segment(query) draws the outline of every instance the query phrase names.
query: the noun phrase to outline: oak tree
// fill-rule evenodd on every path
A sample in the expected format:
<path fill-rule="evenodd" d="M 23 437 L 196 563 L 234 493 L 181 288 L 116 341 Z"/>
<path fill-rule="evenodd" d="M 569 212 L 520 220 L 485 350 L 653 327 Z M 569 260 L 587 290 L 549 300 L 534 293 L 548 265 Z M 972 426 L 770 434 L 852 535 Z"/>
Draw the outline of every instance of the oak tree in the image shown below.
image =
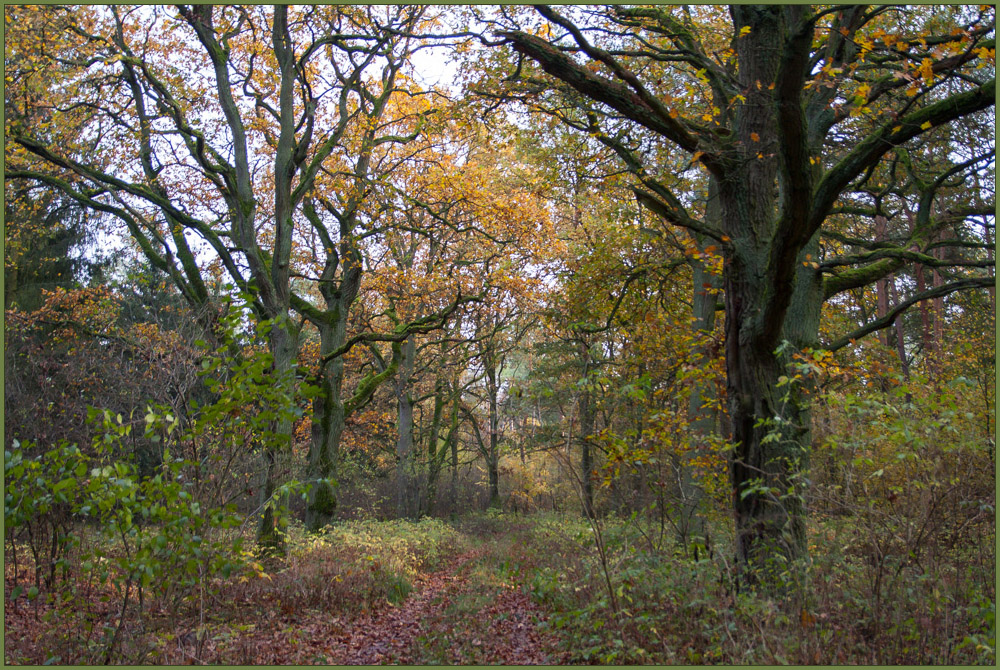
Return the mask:
<path fill-rule="evenodd" d="M 731 477 L 739 559 L 744 565 L 765 560 L 773 551 L 792 559 L 806 554 L 803 474 L 808 458 L 810 411 L 801 386 L 788 387 L 786 373 L 794 353 L 825 345 L 834 349 L 891 323 L 894 313 L 826 343 L 819 340 L 819 324 L 824 303 L 853 288 L 875 282 L 919 255 L 925 258 L 941 222 L 936 215 L 894 245 L 855 255 L 834 267 L 823 265 L 832 216 L 851 200 L 873 170 L 898 152 L 994 105 L 993 8 L 738 6 L 729 8 L 584 8 L 562 11 L 542 5 L 536 9 L 546 22 L 524 29 L 511 19 L 495 33 L 498 39 L 570 91 L 600 106 L 591 131 L 606 135 L 635 176 L 635 196 L 665 220 L 710 239 L 723 251 L 725 309 L 727 392 L 733 444 Z M 718 203 L 718 217 L 692 215 L 689 195 L 676 192 L 624 133 L 601 126 L 606 119 L 619 122 L 707 171 L 715 185 L 709 196 Z M 992 284 L 993 278 L 981 276 L 962 277 L 931 287 L 895 308 L 897 313 L 920 300 Z M 701 102 L 699 113 L 677 101 L 687 96 Z"/>

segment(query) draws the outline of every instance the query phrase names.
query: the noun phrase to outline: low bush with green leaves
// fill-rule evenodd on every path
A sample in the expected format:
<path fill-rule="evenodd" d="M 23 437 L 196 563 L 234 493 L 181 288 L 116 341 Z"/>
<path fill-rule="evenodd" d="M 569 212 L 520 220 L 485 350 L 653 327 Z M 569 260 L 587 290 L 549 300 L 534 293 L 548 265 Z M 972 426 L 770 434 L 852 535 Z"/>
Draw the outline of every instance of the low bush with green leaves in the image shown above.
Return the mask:
<path fill-rule="evenodd" d="M 8 558 L 18 568 L 34 574 L 34 585 L 26 591 L 18 584 L 9 595 L 13 604 L 23 595 L 32 600 L 42 598 L 64 615 L 79 617 L 86 644 L 74 651 L 91 660 L 110 661 L 116 652 L 125 623 L 134 616 L 143 617 L 145 604 L 152 600 L 174 611 L 183 605 L 218 589 L 216 581 L 248 566 L 240 535 L 232 531 L 242 520 L 231 507 L 204 508 L 191 494 L 191 482 L 185 482 L 181 472 L 191 464 L 166 453 L 161 469 L 154 477 L 140 478 L 135 465 L 108 457 L 115 450 L 102 448 L 92 457 L 73 445 L 62 444 L 34 459 L 24 457 L 24 448 L 15 441 L 15 448 L 5 454 L 5 523 Z M 114 614 L 99 626 L 84 604 L 95 593 L 105 600 L 114 595 Z M 101 418 L 110 434 L 127 435 L 129 425 L 105 413 Z M 26 552 L 32 559 L 26 567 L 19 557 Z"/>

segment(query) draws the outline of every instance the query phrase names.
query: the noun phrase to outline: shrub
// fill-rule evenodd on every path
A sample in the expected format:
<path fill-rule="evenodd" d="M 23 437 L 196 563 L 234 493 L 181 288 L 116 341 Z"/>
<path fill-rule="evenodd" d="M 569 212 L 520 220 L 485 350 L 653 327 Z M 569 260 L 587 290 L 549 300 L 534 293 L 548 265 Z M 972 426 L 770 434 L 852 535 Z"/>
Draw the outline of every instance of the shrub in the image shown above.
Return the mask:
<path fill-rule="evenodd" d="M 206 508 L 194 499 L 179 472 L 190 463 L 166 455 L 160 472 L 150 478 L 140 479 L 135 465 L 106 457 L 115 450 L 99 450 L 97 458 L 86 455 L 75 446 L 63 444 L 34 459 L 26 459 L 19 443 L 5 455 L 5 535 L 16 563 L 20 538 L 28 537 L 36 585 L 25 594 L 31 599 L 43 596 L 64 615 L 87 611 L 92 591 L 110 587 L 118 603 L 114 622 L 105 624 L 99 637 L 93 640 L 94 622 L 86 619 L 81 624 L 86 635 L 85 648 L 76 650 L 108 663 L 114 656 L 127 620 L 134 616 L 142 616 L 144 604 L 152 597 L 175 608 L 195 593 L 205 594 L 218 588 L 212 577 L 228 578 L 233 572 L 248 566 L 239 535 L 227 531 L 241 522 L 230 507 Z M 131 426 L 106 413 L 101 417 L 110 435 L 126 436 Z M 67 548 L 78 547 L 72 565 L 67 558 Z M 23 591 L 19 585 L 11 593 L 11 602 L 20 597 Z M 43 535 L 49 548 L 47 554 L 39 550 Z M 45 591 L 39 591 L 39 575 L 45 575 Z M 79 643 L 79 630 L 70 632 Z M 78 579 L 67 579 L 76 572 Z"/>

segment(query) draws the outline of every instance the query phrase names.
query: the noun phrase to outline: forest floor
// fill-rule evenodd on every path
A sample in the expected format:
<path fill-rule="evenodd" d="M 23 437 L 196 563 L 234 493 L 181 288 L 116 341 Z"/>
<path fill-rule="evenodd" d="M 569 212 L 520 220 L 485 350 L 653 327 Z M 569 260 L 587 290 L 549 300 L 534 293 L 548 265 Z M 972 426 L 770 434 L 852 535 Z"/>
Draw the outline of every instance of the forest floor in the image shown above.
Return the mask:
<path fill-rule="evenodd" d="M 319 535 L 290 531 L 285 556 L 267 558 L 240 573 L 184 582 L 184 561 L 164 571 L 148 589 L 140 611 L 134 594 L 122 619 L 122 574 L 103 581 L 72 555 L 69 576 L 53 588 L 32 589 L 35 581 L 23 546 L 16 584 L 8 548 L 5 578 L 5 664 L 306 665 L 452 664 L 547 665 L 570 664 L 864 664 L 943 665 L 995 664 L 995 534 L 988 522 L 963 545 L 939 543 L 923 552 L 924 564 L 892 562 L 893 580 L 885 565 L 869 561 L 855 519 L 817 519 L 809 537 L 816 543 L 809 572 L 778 595 L 734 590 L 723 551 L 697 558 L 678 553 L 662 528 L 608 518 L 593 527 L 576 516 L 548 514 L 523 516 L 478 514 L 447 521 L 343 521 Z M 880 594 L 870 591 L 878 579 L 888 580 Z"/>
<path fill-rule="evenodd" d="M 486 553 L 481 547 L 453 557 L 439 570 L 418 575 L 409 596 L 399 605 L 386 601 L 357 615 L 331 615 L 325 612 L 309 612 L 283 617 L 266 631 L 259 631 L 240 640 L 240 656 L 262 664 L 300 664 L 315 663 L 340 665 L 421 664 L 479 664 L 532 665 L 557 663 L 560 657 L 552 635 L 538 630 L 547 617 L 516 582 L 492 584 L 492 588 L 470 574 Z"/>
<path fill-rule="evenodd" d="M 528 665 L 557 664 L 566 660 L 554 633 L 546 627 L 547 614 L 531 597 L 517 575 L 496 570 L 509 541 L 508 535 L 490 537 L 481 532 L 459 533 L 459 540 L 449 545 L 432 564 L 410 576 L 403 598 L 375 597 L 359 592 L 353 603 L 330 602 L 304 607 L 293 591 L 310 582 L 308 574 L 277 573 L 263 591 L 254 588 L 218 593 L 214 615 L 202 620 L 192 607 L 182 614 L 148 604 L 142 624 L 128 622 L 121 632 L 113 662 L 167 664 L 293 664 L 375 665 L 384 664 L 476 664 Z M 43 593 L 30 604 L 21 597 L 13 607 L 9 597 L 15 584 L 8 569 L 5 587 L 5 662 L 15 664 L 104 662 L 98 632 L 83 633 L 80 627 L 109 631 L 117 616 L 115 591 L 89 594 L 85 613 L 79 605 L 61 608 Z M 26 592 L 33 580 L 27 574 L 18 580 Z M 335 579 L 346 573 L 342 564 Z"/>

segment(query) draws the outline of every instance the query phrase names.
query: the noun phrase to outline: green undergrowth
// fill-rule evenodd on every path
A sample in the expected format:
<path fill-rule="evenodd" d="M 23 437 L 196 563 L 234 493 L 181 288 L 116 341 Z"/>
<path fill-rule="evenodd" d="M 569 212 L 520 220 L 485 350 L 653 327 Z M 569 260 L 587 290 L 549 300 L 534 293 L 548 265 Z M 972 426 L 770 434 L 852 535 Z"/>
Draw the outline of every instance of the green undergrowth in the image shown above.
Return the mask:
<path fill-rule="evenodd" d="M 995 657 L 994 529 L 990 523 L 968 524 L 957 542 L 944 535 L 917 554 L 896 530 L 897 542 L 871 543 L 873 527 L 863 515 L 815 515 L 809 527 L 810 563 L 776 568 L 785 580 L 779 595 L 737 589 L 725 519 L 709 525 L 715 547 L 676 547 L 669 535 L 643 524 L 640 518 L 603 518 L 593 525 L 578 516 L 549 514 L 518 516 L 490 512 L 463 516 L 453 521 L 341 521 L 313 535 L 294 523 L 288 530 L 285 556 L 269 558 L 226 579 L 213 575 L 205 599 L 196 591 L 167 617 L 145 616 L 143 627 L 124 627 L 120 640 L 121 658 L 141 663 L 177 661 L 163 641 L 181 630 L 202 631 L 221 644 L 212 662 L 228 661 L 222 640 L 302 614 L 349 620 L 388 602 L 403 603 L 411 594 L 421 574 L 443 572 L 452 578 L 432 603 L 410 656 L 421 663 L 490 663 L 494 626 L 510 613 L 493 605 L 516 590 L 529 596 L 541 610 L 514 612 L 524 624 L 541 627 L 555 660 L 576 664 L 993 664 Z M 74 649 L 65 645 L 59 648 L 60 662 L 73 662 Z M 163 611 L 163 603 L 146 601 L 147 612 Z M 46 660 L 18 656 L 22 662 Z"/>
<path fill-rule="evenodd" d="M 259 592 L 251 595 L 280 601 L 283 608 L 321 609 L 336 612 L 351 612 L 370 607 L 384 599 L 397 604 L 407 599 L 418 573 L 439 570 L 447 558 L 463 547 L 463 536 L 446 523 L 436 519 L 425 519 L 417 522 L 403 520 L 383 521 L 346 521 L 329 526 L 319 533 L 308 533 L 297 524 L 288 530 L 286 557 L 273 562 L 265 579 L 256 579 L 250 590 Z"/>
<path fill-rule="evenodd" d="M 633 519 L 603 519 L 596 528 L 578 518 L 543 515 L 512 519 L 509 533 L 489 534 L 502 523 L 495 519 L 465 521 L 489 549 L 482 559 L 492 570 L 478 572 L 484 581 L 519 582 L 548 613 L 544 627 L 557 634 L 569 663 L 646 664 L 883 664 L 992 663 L 995 656 L 995 615 L 992 560 L 981 548 L 993 546 L 992 534 L 973 545 L 942 547 L 937 555 L 918 561 L 903 552 L 874 559 L 866 550 L 862 526 L 840 518 L 815 519 L 810 530 L 811 560 L 807 564 L 777 567 L 783 581 L 777 595 L 736 588 L 731 556 L 723 550 L 682 551 L 667 539 L 659 544 Z M 601 562 L 596 540 L 599 533 L 605 547 L 606 562 Z M 725 538 L 724 524 L 717 525 L 716 537 Z"/>

